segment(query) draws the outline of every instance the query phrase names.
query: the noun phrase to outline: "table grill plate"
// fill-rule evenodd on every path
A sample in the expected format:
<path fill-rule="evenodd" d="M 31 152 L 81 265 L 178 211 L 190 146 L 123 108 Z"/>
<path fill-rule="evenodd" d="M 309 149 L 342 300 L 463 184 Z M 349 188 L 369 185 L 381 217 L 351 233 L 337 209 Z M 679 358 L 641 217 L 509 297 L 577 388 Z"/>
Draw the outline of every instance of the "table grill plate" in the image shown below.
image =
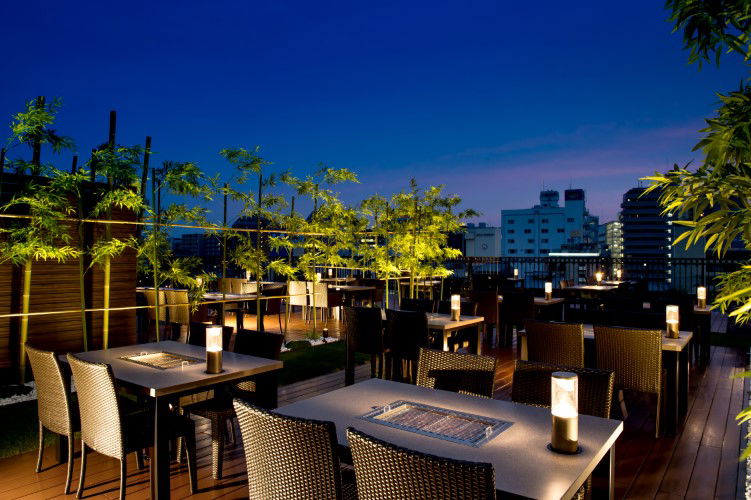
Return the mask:
<path fill-rule="evenodd" d="M 373 410 L 360 417 L 365 420 L 383 425 L 448 441 L 475 447 L 479 447 L 511 426 L 512 422 L 413 402 L 399 400 Z"/>
<path fill-rule="evenodd" d="M 129 355 L 120 357 L 120 359 L 156 369 L 165 370 L 183 366 L 183 362 L 187 362 L 190 365 L 206 361 L 205 360 L 185 355 L 161 351 L 150 353 Z"/>

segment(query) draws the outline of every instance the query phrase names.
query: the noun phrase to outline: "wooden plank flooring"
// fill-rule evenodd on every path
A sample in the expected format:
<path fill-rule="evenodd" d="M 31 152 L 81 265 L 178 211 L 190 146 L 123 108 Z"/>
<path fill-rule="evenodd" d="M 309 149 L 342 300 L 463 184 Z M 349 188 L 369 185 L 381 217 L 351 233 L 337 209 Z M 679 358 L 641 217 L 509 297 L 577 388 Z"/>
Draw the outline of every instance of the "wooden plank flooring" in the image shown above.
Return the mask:
<path fill-rule="evenodd" d="M 655 397 L 627 395 L 629 414 L 624 431 L 616 446 L 616 497 L 634 499 L 662 498 L 711 499 L 734 499 L 739 478 L 738 458 L 741 433 L 733 418 L 742 407 L 744 380 L 730 377 L 744 369 L 744 355 L 739 349 L 713 346 L 710 365 L 703 373 L 693 368 L 691 372 L 689 415 L 679 436 L 654 438 Z M 172 498 L 247 498 L 244 456 L 240 445 L 226 449 L 224 479 L 215 482 L 211 477 L 210 438 L 208 422 L 197 417 L 198 431 L 199 492 L 191 497 L 189 493 L 185 465 L 172 464 Z M 34 473 L 35 453 L 28 453 L 0 461 L 0 498 L 27 498 L 31 499 L 62 498 L 65 466 L 52 466 L 52 448 L 45 449 L 45 469 L 39 474 Z M 87 474 L 85 498 L 118 498 L 118 461 L 91 453 Z M 341 387 L 345 381 L 342 371 L 279 388 L 279 401 L 281 406 Z M 495 398 L 510 400 L 511 378 L 513 370 L 513 348 L 495 350 L 499 362 L 495 380 Z M 129 461 L 128 498 L 149 498 L 148 468 L 138 472 L 134 460 Z M 357 367 L 356 380 L 361 381 L 370 377 L 369 364 Z M 296 320 L 293 334 L 302 336 L 305 329 L 304 323 Z M 73 488 L 78 485 L 79 459 L 75 460 Z M 330 321 L 329 328 L 333 335 L 338 333 L 337 321 Z"/>

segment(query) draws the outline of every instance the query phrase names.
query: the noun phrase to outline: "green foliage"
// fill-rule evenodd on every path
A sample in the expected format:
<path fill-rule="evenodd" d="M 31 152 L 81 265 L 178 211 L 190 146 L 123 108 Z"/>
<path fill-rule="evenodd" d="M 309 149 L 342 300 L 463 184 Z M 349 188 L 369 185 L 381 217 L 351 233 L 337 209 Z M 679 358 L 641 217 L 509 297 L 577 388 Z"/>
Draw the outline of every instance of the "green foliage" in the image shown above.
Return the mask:
<path fill-rule="evenodd" d="M 740 54 L 747 62 L 751 56 L 751 45 L 749 39 L 749 30 L 751 26 L 751 4 L 746 0 L 666 0 L 666 7 L 671 13 L 669 20 L 674 23 L 673 32 L 683 31 L 684 48 L 689 50 L 689 63 L 711 62 L 713 56 L 718 66 L 723 52 Z"/>

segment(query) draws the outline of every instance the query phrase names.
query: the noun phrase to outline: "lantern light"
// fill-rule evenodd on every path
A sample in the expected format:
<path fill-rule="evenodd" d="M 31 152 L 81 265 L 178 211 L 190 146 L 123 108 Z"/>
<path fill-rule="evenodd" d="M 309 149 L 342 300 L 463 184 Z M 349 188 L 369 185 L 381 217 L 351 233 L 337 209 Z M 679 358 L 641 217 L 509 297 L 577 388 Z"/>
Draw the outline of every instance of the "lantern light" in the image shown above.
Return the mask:
<path fill-rule="evenodd" d="M 597 271 L 595 274 L 595 278 L 598 285 L 600 285 L 603 278 L 603 274 L 601 271 Z"/>
<path fill-rule="evenodd" d="M 451 321 L 459 321 L 460 317 L 460 295 L 456 294 L 451 295 L 450 303 L 451 311 Z"/>
<path fill-rule="evenodd" d="M 666 305 L 666 313 L 667 335 L 670 338 L 679 338 L 679 305 Z"/>
<path fill-rule="evenodd" d="M 548 301 L 552 299 L 552 282 L 546 282 L 544 286 L 545 299 L 548 300 Z"/>
<path fill-rule="evenodd" d="M 223 327 L 220 325 L 206 327 L 206 361 L 207 365 L 206 372 L 212 374 L 222 373 L 222 339 Z"/>
<path fill-rule="evenodd" d="M 706 304 L 707 294 L 706 287 L 700 286 L 697 289 L 697 293 L 698 307 L 701 308 L 706 308 Z"/>
<path fill-rule="evenodd" d="M 519 272 L 518 268 L 514 268 L 513 273 L 514 278 L 518 278 L 519 276 Z"/>
<path fill-rule="evenodd" d="M 578 439 L 578 378 L 576 374 L 571 372 L 553 372 L 551 378 L 551 410 L 552 420 L 550 449 L 563 453 L 575 453 L 579 452 Z"/>

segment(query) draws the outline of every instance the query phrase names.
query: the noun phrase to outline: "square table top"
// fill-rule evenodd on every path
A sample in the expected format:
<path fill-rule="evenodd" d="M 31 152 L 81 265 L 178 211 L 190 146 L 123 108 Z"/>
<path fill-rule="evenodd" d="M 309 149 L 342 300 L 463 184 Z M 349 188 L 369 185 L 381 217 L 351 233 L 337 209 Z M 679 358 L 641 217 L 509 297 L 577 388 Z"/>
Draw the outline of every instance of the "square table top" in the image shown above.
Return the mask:
<path fill-rule="evenodd" d="M 329 284 L 328 287 L 330 289 L 349 292 L 368 291 L 372 291 L 376 289 L 376 287 L 371 285 L 347 285 Z"/>
<path fill-rule="evenodd" d="M 693 336 L 693 332 L 689 331 L 679 331 L 679 338 L 675 339 L 667 337 L 667 332 L 665 328 L 662 334 L 662 351 L 670 351 L 681 352 L 688 346 Z M 589 340 L 594 340 L 594 332 L 593 325 L 584 323 L 583 328 L 584 339 Z M 516 333 L 523 336 L 526 335 L 526 331 L 521 331 Z"/>
<path fill-rule="evenodd" d="M 484 322 L 484 316 L 473 316 L 461 315 L 459 321 L 451 321 L 451 314 L 427 313 L 428 325 L 429 329 L 436 330 L 444 330 L 451 331 L 477 325 Z"/>
<path fill-rule="evenodd" d="M 579 415 L 579 442 L 583 452 L 577 455 L 558 454 L 547 450 L 551 431 L 551 410 L 511 402 L 481 398 L 379 379 L 370 379 L 363 382 L 282 407 L 275 411 L 281 414 L 305 418 L 334 421 L 339 444 L 347 446 L 346 427 L 352 427 L 381 439 L 413 450 L 454 459 L 491 463 L 495 467 L 496 489 L 530 498 L 547 499 L 569 498 L 576 492 L 623 431 L 623 423 L 619 421 Z M 509 421 L 512 425 L 479 448 L 435 438 L 367 421 L 359 417 L 374 409 L 398 400 L 404 400 Z"/>
<path fill-rule="evenodd" d="M 589 291 L 606 292 L 614 290 L 618 288 L 618 286 L 600 285 L 577 285 L 565 288 L 565 290 L 574 290 Z"/>
<path fill-rule="evenodd" d="M 553 305 L 560 304 L 565 302 L 565 298 L 555 297 L 549 300 L 542 297 L 534 297 L 534 302 L 535 306 L 548 306 Z M 498 294 L 498 302 L 499 304 L 503 302 L 503 296 Z"/>
<path fill-rule="evenodd" d="M 159 342 L 77 353 L 76 356 L 90 362 L 110 364 L 116 379 L 152 397 L 157 397 L 191 391 L 217 384 L 229 382 L 265 372 L 281 369 L 284 364 L 280 361 L 223 351 L 223 372 L 218 374 L 205 374 L 206 363 L 202 362 L 183 367 L 179 367 L 163 370 L 142 365 L 120 358 L 124 356 L 135 355 L 143 352 L 152 353 L 162 351 L 204 359 L 206 355 L 205 347 L 191 345 L 173 341 Z M 66 356 L 61 356 L 62 362 L 67 362 Z"/>

